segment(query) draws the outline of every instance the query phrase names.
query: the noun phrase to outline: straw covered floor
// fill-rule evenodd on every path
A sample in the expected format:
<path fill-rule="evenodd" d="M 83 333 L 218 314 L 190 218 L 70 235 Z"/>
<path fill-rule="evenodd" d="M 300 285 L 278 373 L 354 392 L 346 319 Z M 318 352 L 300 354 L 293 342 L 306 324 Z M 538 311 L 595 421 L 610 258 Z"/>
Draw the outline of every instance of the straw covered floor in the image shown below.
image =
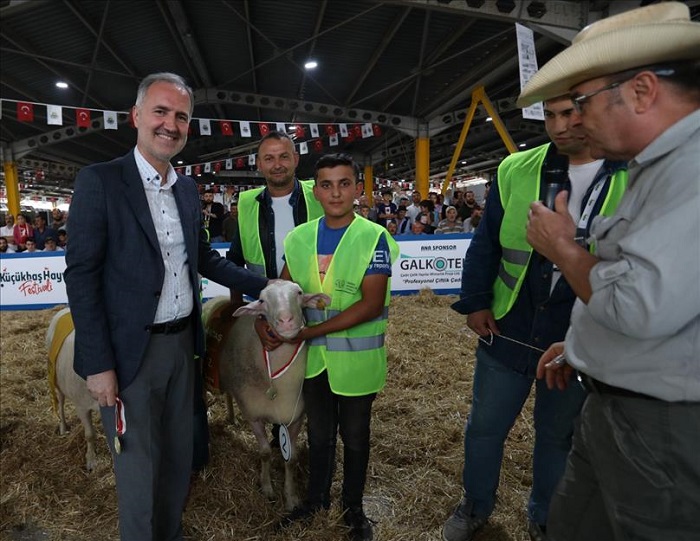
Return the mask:
<path fill-rule="evenodd" d="M 376 541 L 439 541 L 440 529 L 461 496 L 461 474 L 463 455 L 463 429 L 469 410 L 476 336 L 465 328 L 465 318 L 448 308 L 455 297 L 437 296 L 425 289 L 418 295 L 392 298 L 387 341 L 389 356 L 389 382 L 374 404 L 371 457 L 365 494 L 365 511 L 375 522 Z M 67 407 L 69 434 L 60 437 L 48 390 L 45 333 L 54 310 L 0 313 L 0 541 L 114 541 L 118 539 L 115 489 L 109 454 L 99 426 L 97 471 L 86 472 L 84 433 L 71 405 Z M 338 451 L 338 465 L 331 509 L 316 516 L 310 524 L 293 526 L 278 534 L 274 527 L 284 512 L 282 499 L 283 461 L 278 452 L 273 453 L 273 484 L 279 495 L 277 501 L 268 501 L 258 488 L 259 463 L 253 434 L 238 414 L 234 425 L 228 423 L 222 396 L 210 397 L 211 463 L 195 482 L 184 519 L 186 539 L 194 541 L 266 541 L 299 540 L 326 541 L 347 539 L 339 507 L 342 444 Z M 530 399 L 507 442 L 496 510 L 488 525 L 476 536 L 477 541 L 523 541 L 527 540 L 525 507 L 531 482 L 532 412 Z M 305 486 L 307 457 L 305 433 L 302 429 L 298 475 L 300 487 Z"/>

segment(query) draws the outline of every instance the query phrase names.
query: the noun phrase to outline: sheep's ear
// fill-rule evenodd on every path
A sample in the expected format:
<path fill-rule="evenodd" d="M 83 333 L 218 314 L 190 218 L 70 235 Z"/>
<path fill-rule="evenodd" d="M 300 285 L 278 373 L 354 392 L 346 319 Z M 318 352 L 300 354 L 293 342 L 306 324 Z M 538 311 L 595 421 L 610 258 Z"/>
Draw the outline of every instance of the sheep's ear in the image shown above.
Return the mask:
<path fill-rule="evenodd" d="M 304 294 L 302 301 L 302 306 L 309 308 L 322 309 L 326 308 L 331 302 L 331 297 L 325 294 L 321 293 L 317 293 L 315 294 Z"/>
<path fill-rule="evenodd" d="M 263 301 L 258 300 L 240 307 L 233 313 L 233 317 L 237 317 L 245 315 L 250 315 L 254 316 L 265 313 L 263 306 Z"/>

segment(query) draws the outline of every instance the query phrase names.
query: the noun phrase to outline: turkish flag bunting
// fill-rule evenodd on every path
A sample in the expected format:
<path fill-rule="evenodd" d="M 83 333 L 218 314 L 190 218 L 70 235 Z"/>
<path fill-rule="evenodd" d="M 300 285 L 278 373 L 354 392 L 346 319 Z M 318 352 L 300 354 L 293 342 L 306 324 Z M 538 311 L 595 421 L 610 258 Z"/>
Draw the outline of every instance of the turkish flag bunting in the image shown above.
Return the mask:
<path fill-rule="evenodd" d="M 356 139 L 357 138 L 361 138 L 362 136 L 362 129 L 361 125 L 357 124 L 359 125 L 354 125 L 352 128 L 352 133 L 354 133 Z"/>
<path fill-rule="evenodd" d="M 183 174 L 183 168 L 175 168 L 175 172 L 179 174 Z"/>
<path fill-rule="evenodd" d="M 24 102 L 17 102 L 17 118 L 19 121 L 30 122 L 34 122 L 34 113 L 33 104 Z"/>
<path fill-rule="evenodd" d="M 375 124 L 375 125 L 372 126 L 373 132 L 375 137 L 378 137 L 382 135 L 382 131 L 380 126 Z"/>
<path fill-rule="evenodd" d="M 329 135 L 330 136 L 335 134 L 336 133 L 335 128 L 333 125 L 329 124 L 325 126 L 325 130 L 328 136 Z"/>
<path fill-rule="evenodd" d="M 91 114 L 89 109 L 78 108 L 75 110 L 76 120 L 76 125 L 79 127 L 83 127 L 87 128 L 90 127 L 91 121 Z"/>
<path fill-rule="evenodd" d="M 347 142 L 353 142 L 355 139 L 356 138 L 355 133 L 354 131 L 349 131 L 347 137 L 345 137 L 345 138 Z"/>
<path fill-rule="evenodd" d="M 229 121 L 221 121 L 220 124 L 221 133 L 225 136 L 233 136 L 233 132 L 232 123 Z"/>
<path fill-rule="evenodd" d="M 269 125 L 265 123 L 260 123 L 259 126 L 259 130 L 261 137 L 263 137 L 267 135 L 270 131 Z"/>
<path fill-rule="evenodd" d="M 221 163 L 222 162 L 215 162 L 214 166 L 214 170 L 215 172 L 219 172 L 220 171 L 222 166 Z"/>
<path fill-rule="evenodd" d="M 295 127 L 295 131 L 297 138 L 302 138 L 305 136 L 305 132 L 304 128 L 301 124 L 297 124 Z"/>
<path fill-rule="evenodd" d="M 194 168 L 194 174 L 196 175 L 200 175 L 201 173 L 201 165 L 196 165 Z"/>
<path fill-rule="evenodd" d="M 319 139 L 314 142 L 314 151 L 319 153 L 323 152 L 323 143 L 321 139 Z"/>
<path fill-rule="evenodd" d="M 243 158 L 238 158 L 236 161 L 236 167 L 240 169 L 244 168 L 245 163 Z"/>

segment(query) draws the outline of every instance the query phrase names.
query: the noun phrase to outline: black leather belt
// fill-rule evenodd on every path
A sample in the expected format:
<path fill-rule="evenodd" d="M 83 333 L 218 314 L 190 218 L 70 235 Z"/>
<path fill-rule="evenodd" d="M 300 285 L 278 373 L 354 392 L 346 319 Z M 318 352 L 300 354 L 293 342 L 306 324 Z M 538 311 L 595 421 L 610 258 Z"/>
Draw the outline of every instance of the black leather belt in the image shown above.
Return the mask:
<path fill-rule="evenodd" d="M 661 400 L 652 396 L 626 389 L 610 385 L 600 381 L 582 372 L 578 372 L 578 379 L 583 387 L 588 391 L 592 393 L 603 394 L 608 394 L 618 396 L 633 398 L 638 398 L 650 400 Z"/>
<path fill-rule="evenodd" d="M 187 328 L 191 321 L 191 317 L 187 316 L 182 318 L 167 322 L 149 325 L 147 328 L 152 334 L 175 334 L 181 332 Z"/>

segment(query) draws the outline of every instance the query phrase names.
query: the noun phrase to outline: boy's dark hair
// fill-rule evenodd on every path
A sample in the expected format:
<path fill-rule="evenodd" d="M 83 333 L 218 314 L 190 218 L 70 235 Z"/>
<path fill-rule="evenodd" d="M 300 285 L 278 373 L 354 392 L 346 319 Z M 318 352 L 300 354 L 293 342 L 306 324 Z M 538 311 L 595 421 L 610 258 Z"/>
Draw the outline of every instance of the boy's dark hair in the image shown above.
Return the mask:
<path fill-rule="evenodd" d="M 389 189 L 381 191 L 381 195 L 388 195 L 393 196 L 393 191 Z"/>
<path fill-rule="evenodd" d="M 401 211 L 407 212 L 407 208 L 405 206 L 401 205 L 397 207 L 397 213 Z"/>
<path fill-rule="evenodd" d="M 356 182 L 360 182 L 362 180 L 360 176 L 360 168 L 349 154 L 341 153 L 335 153 L 333 154 L 327 154 L 321 157 L 316 163 L 314 169 L 314 179 L 317 180 L 319 170 L 325 168 L 331 168 L 339 166 L 349 166 L 352 168 L 355 175 Z"/>
<path fill-rule="evenodd" d="M 433 212 L 435 208 L 434 204 L 431 200 L 427 199 L 423 199 L 419 204 L 419 206 L 422 206 L 428 209 L 429 212 Z"/>

